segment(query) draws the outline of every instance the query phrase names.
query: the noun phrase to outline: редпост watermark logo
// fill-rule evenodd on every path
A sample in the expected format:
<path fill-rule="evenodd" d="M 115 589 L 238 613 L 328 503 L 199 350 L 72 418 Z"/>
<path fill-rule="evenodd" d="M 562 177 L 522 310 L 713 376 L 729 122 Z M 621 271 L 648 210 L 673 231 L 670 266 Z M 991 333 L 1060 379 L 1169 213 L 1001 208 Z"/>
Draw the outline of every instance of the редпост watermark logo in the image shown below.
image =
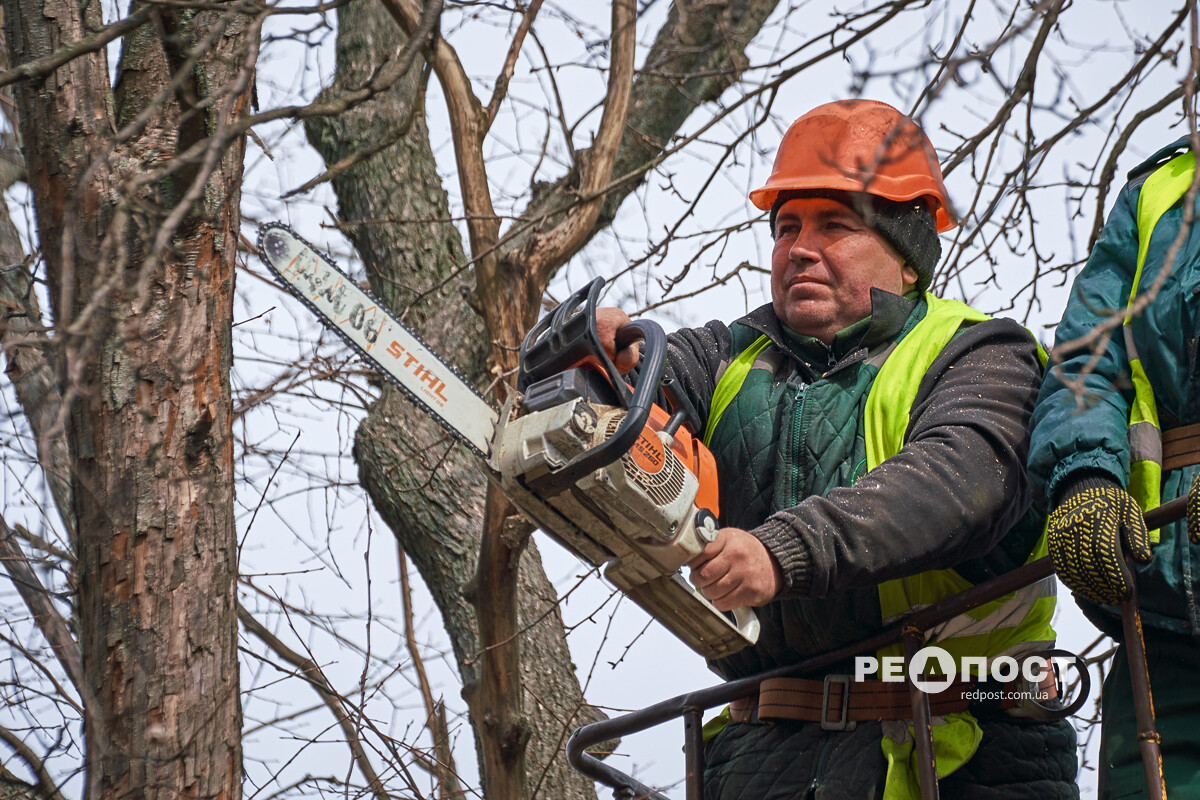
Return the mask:
<path fill-rule="evenodd" d="M 1052 674 L 1052 668 L 1065 669 L 1078 661 L 1075 656 L 1058 651 L 1051 654 L 1036 654 L 1018 658 L 1006 655 L 990 658 L 979 656 L 967 656 L 957 660 L 947 651 L 935 645 L 921 647 L 912 657 L 909 669 L 914 678 L 912 683 L 923 692 L 936 693 L 947 689 L 958 678 L 965 681 L 990 679 L 999 683 L 1012 683 L 1020 678 L 1032 687 L 1040 687 Z M 906 680 L 904 657 L 900 656 L 856 656 L 854 681 L 875 679 L 887 682 L 901 682 Z M 931 673 L 932 663 L 937 665 Z"/>

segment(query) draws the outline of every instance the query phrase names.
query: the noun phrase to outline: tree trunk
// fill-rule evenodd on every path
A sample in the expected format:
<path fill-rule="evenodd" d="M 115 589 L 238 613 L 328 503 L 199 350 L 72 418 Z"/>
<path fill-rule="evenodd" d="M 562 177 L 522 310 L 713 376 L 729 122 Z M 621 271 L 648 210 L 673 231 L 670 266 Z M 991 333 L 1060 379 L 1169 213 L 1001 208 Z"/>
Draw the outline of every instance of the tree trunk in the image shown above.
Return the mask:
<path fill-rule="evenodd" d="M 438 176 L 424 120 L 419 110 L 408 133 L 395 144 L 334 180 L 341 220 L 379 219 L 422 220 L 410 223 L 349 225 L 345 230 L 365 262 L 373 290 L 393 306 L 428 343 L 477 385 L 486 385 L 487 331 L 465 299 L 472 287 L 467 276 L 450 277 L 466 259 L 458 232 L 449 221 L 448 199 Z M 387 387 L 357 432 L 354 453 L 362 479 L 375 505 L 421 573 L 440 610 L 462 675 L 477 740 L 489 723 L 475 715 L 470 690 L 480 678 L 478 626 L 467 595 L 478 561 L 486 479 L 477 460 L 452 442 L 443 430 Z M 528 690 L 522 703 L 527 730 L 538 731 L 528 750 L 534 764 L 526 778 L 529 793 L 540 782 L 539 797 L 568 798 L 595 797 L 592 784 L 569 767 L 560 753 L 565 720 L 574 726 L 598 719 L 597 711 L 586 706 L 573 671 L 553 588 L 544 575 L 535 548 L 530 547 L 521 563 L 520 619 L 526 624 L 547 617 L 521 637 L 521 678 Z M 394 90 L 339 118 L 309 121 L 309 139 L 329 164 L 398 131 L 416 95 L 420 65 Z M 339 9 L 337 81 L 330 92 L 357 85 L 405 41 L 395 23 L 374 4 L 354 3 Z M 445 286 L 413 304 L 419 292 L 445 282 Z"/>
<path fill-rule="evenodd" d="M 487 522 L 500 562 L 521 555 L 515 603 L 520 631 L 516 660 L 491 648 L 480 658 L 481 614 L 496 613 L 495 607 L 478 609 L 469 604 L 478 578 L 504 580 L 505 564 L 490 564 L 491 570 L 478 570 L 481 520 L 485 519 L 485 479 L 474 459 L 452 443 L 436 425 L 387 387 L 356 435 L 355 452 L 361 479 L 375 505 L 420 570 L 443 615 L 460 668 L 489 796 L 511 797 L 513 784 L 525 786 L 524 795 L 559 798 L 594 797 L 594 787 L 566 765 L 560 751 L 569 730 L 600 716 L 584 703 L 570 660 L 553 588 L 547 581 L 532 543 L 520 550 L 524 529 L 495 506 Z M 449 210 L 419 108 L 406 135 L 395 144 L 333 180 L 345 229 L 364 261 L 371 284 L 438 351 L 480 387 L 488 384 L 505 370 L 485 367 L 494 336 L 509 339 L 509 328 L 523 330 L 536 318 L 546 279 L 567 259 L 564 255 L 541 279 L 532 279 L 523 263 L 538 247 L 529 233 L 505 245 L 503 270 L 512 279 L 479 288 L 470 279 L 459 233 L 449 222 Z M 721 3 L 692 2 L 682 23 L 673 8 L 647 63 L 664 73 L 638 77 L 631 114 L 617 162 L 617 176 L 650 165 L 697 104 L 713 99 L 735 79 L 742 53 L 778 0 Z M 417 91 L 418 68 L 401 87 L 340 118 L 308 122 L 309 139 L 330 165 L 402 129 Z M 405 41 L 394 23 L 373 4 L 354 4 L 339 8 L 336 81 L 331 92 L 359 85 Z M 577 200 L 577 176 L 572 173 L 553 186 L 540 185 L 525 218 L 545 220 L 529 230 L 543 230 Z M 519 707 L 499 708 L 492 692 L 475 690 L 486 679 L 495 687 L 514 668 L 524 689 Z M 610 223 L 616 207 L 642 180 L 637 177 L 612 191 L 590 236 Z M 470 303 L 490 306 L 496 319 L 506 320 L 503 333 L 487 329 Z M 691 67 L 710 76 L 681 84 L 675 76 Z M 356 224 L 356 219 L 389 221 Z"/>
<path fill-rule="evenodd" d="M 238 800 L 241 792 L 241 719 L 237 656 L 236 578 L 237 556 L 233 509 L 233 448 L 229 375 L 234 258 L 238 235 L 243 139 L 214 152 L 214 163 L 185 158 L 168 178 L 145 174 L 215 132 L 218 124 L 242 113 L 249 97 L 249 75 L 239 71 L 257 30 L 242 15 L 169 9 L 126 39 L 117 91 L 110 91 L 104 50 L 81 56 L 50 74 L 21 82 L 15 92 L 39 235 L 51 290 L 59 380 L 66 403 L 80 578 L 78 604 L 86 686 L 97 701 L 85 710 L 87 797 Z M 51 1 L 4 0 L 10 60 L 16 66 L 77 40 L 100 26 L 99 5 Z M 218 24 L 224 29 L 168 102 L 151 105 L 187 52 Z M 149 123 L 114 144 L 113 131 L 145 110 Z M 192 186 L 207 177 L 201 201 L 170 216 Z M 207 95 L 229 90 L 204 111 L 181 116 Z M 175 223 L 164 250 L 153 245 L 165 220 Z"/>

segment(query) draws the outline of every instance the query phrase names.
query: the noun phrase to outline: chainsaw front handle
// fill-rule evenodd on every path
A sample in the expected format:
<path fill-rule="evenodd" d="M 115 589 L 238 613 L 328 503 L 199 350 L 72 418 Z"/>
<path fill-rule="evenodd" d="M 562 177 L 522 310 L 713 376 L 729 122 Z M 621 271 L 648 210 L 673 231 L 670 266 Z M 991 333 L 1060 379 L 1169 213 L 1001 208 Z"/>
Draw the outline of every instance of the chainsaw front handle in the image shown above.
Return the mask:
<path fill-rule="evenodd" d="M 589 365 L 605 374 L 622 407 L 629 407 L 631 392 L 600 341 L 596 320 L 600 292 L 606 281 L 599 277 L 574 292 L 533 326 L 523 340 L 519 351 L 518 390 L 524 393 L 531 384 L 575 367 Z M 617 340 L 627 346 L 641 337 L 627 325 L 617 330 Z"/>

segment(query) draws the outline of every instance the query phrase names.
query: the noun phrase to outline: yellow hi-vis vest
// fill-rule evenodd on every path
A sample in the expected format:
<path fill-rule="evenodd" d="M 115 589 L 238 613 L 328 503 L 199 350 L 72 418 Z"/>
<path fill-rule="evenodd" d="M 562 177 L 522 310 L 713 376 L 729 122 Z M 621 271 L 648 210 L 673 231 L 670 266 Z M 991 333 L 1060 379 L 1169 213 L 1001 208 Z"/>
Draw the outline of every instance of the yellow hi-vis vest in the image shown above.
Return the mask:
<path fill-rule="evenodd" d="M 923 377 L 941 352 L 961 327 L 990 318 L 958 301 L 941 299 L 925 292 L 928 309 L 924 318 L 889 352 L 870 388 L 863 415 L 868 471 L 902 449 L 912 407 Z M 958 664 L 963 656 L 994 658 L 1004 655 L 1018 656 L 1051 648 L 1056 637 L 1051 625 L 1055 604 L 1055 578 L 1049 577 L 964 613 L 926 633 L 926 641 L 947 650 Z M 882 583 L 878 586 L 882 619 L 886 625 L 900 615 L 960 593 L 973 585 L 952 569 L 932 570 Z M 888 764 L 884 800 L 918 800 L 920 793 L 912 725 L 902 721 L 884 722 L 882 746 Z M 933 741 L 939 779 L 951 773 L 973 756 L 983 735 L 977 721 L 968 711 L 933 718 Z M 758 355 L 771 343 L 763 335 L 729 364 L 716 386 L 704 439 L 707 445 L 720 417 L 736 395 Z M 1048 554 L 1044 530 L 1026 563 Z M 899 644 L 880 651 L 880 656 L 904 653 Z M 1039 346 L 1039 357 L 1045 365 L 1045 355 Z"/>
<path fill-rule="evenodd" d="M 1192 181 L 1195 167 L 1195 154 L 1188 152 L 1172 159 L 1155 170 L 1144 182 L 1138 198 L 1137 223 L 1139 243 L 1134 276 L 1122 328 L 1134 391 L 1128 431 L 1130 451 L 1130 472 L 1128 490 L 1145 513 L 1161 504 L 1162 454 L 1162 436 L 1154 393 L 1137 351 L 1132 332 L 1133 309 L 1154 228 L 1162 215 L 1184 196 Z M 1151 544 L 1158 544 L 1160 534 L 1157 529 L 1150 532 Z"/>

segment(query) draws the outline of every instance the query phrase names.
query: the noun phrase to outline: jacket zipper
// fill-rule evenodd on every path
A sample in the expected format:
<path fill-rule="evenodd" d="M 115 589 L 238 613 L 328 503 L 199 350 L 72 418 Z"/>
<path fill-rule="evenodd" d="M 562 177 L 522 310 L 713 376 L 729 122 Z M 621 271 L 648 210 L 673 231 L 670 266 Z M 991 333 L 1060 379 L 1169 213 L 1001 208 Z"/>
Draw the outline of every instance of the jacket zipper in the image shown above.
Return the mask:
<path fill-rule="evenodd" d="M 803 457 L 800 446 L 807 438 L 807 430 L 810 422 L 805 390 L 817 382 L 842 369 L 861 360 L 868 352 L 866 348 L 859 348 L 849 353 L 839 362 L 832 348 L 821 343 L 825 348 L 827 360 L 826 372 L 821 375 L 812 374 L 798 386 L 795 402 L 799 404 L 799 412 L 793 412 L 792 435 L 790 441 L 791 463 L 795 465 L 791 472 L 789 484 L 790 489 L 789 506 L 799 504 L 800 475 L 810 470 L 813 466 L 807 457 Z M 798 360 L 797 365 L 807 372 L 815 372 Z"/>
<path fill-rule="evenodd" d="M 826 736 L 826 740 L 823 744 L 815 765 L 813 776 L 806 791 L 804 796 L 806 799 L 815 797 L 816 791 L 821 787 L 823 775 L 828 755 L 836 739 L 836 734 L 832 736 Z"/>
<path fill-rule="evenodd" d="M 809 423 L 809 412 L 806 389 L 813 384 L 799 386 L 796 401 L 799 405 L 799 412 L 793 415 L 791 450 L 793 467 L 791 474 L 789 497 L 787 499 L 788 507 L 796 505 L 799 501 L 800 479 L 802 472 L 807 472 L 810 466 L 801 449 L 801 443 L 807 440 L 807 430 Z"/>

